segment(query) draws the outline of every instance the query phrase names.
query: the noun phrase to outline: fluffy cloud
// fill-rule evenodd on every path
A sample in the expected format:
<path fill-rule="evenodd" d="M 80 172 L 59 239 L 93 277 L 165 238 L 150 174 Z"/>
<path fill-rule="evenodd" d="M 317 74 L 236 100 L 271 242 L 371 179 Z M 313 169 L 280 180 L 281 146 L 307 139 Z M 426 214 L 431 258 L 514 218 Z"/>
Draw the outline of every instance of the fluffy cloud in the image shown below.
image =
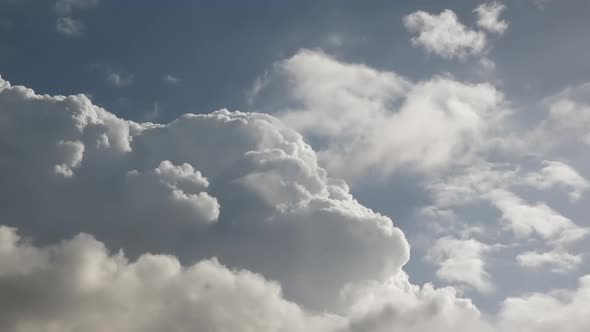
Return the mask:
<path fill-rule="evenodd" d="M 448 237 L 442 237 L 436 241 L 427 254 L 426 259 L 438 266 L 436 274 L 440 279 L 451 282 L 456 282 L 466 284 L 475 288 L 481 292 L 490 292 L 493 288 L 489 274 L 485 269 L 485 262 L 483 256 L 494 248 L 474 239 L 469 239 L 465 240 Z"/>
<path fill-rule="evenodd" d="M 404 332 L 435 331 L 461 332 L 466 331 L 489 332 L 494 331 L 492 326 L 473 304 L 469 299 L 458 298 L 455 288 L 449 287 L 436 289 L 430 283 L 420 287 L 411 284 L 406 274 L 400 274 L 384 283 L 367 283 L 350 290 L 345 294 L 352 302 L 349 312 L 349 320 L 347 332 L 375 332 L 398 331 Z"/>
<path fill-rule="evenodd" d="M 490 32 L 500 34 L 500 35 L 504 33 L 508 27 L 508 23 L 504 20 L 501 20 L 499 17 L 506 7 L 502 4 L 497 2 L 493 2 L 489 3 L 484 3 L 478 6 L 474 11 L 477 15 L 478 18 L 477 23 L 478 26 Z"/>
<path fill-rule="evenodd" d="M 574 201 L 578 200 L 590 185 L 587 179 L 582 176 L 574 169 L 570 166 L 562 162 L 556 161 L 549 161 L 545 160 L 543 163 L 544 167 L 538 172 L 534 172 L 525 177 L 524 182 L 529 185 L 541 189 L 548 189 L 556 187 L 562 187 L 570 191 L 569 194 L 570 200 Z"/>
<path fill-rule="evenodd" d="M 520 265 L 530 268 L 539 268 L 548 267 L 555 272 L 564 272 L 575 269 L 582 263 L 582 259 L 581 255 L 573 255 L 561 250 L 554 250 L 549 252 L 540 253 L 536 251 L 529 251 L 522 253 L 517 256 L 517 260 Z"/>
<path fill-rule="evenodd" d="M 417 35 L 411 39 L 412 45 L 424 48 L 427 52 L 436 54 L 445 58 L 464 58 L 469 55 L 476 55 L 482 53 L 486 46 L 486 36 L 484 32 L 469 29 L 458 20 L 457 16 L 452 10 L 446 9 L 437 15 L 428 13 L 423 11 L 418 11 L 405 16 L 403 20 L 404 25 L 408 31 Z"/>
<path fill-rule="evenodd" d="M 509 298 L 503 302 L 499 315 L 499 325 L 503 331 L 544 332 L 559 330 L 570 332 L 585 332 L 590 324 L 590 317 L 586 314 L 588 306 L 590 306 L 590 276 L 587 275 L 580 278 L 578 287 L 575 291 L 565 290 L 557 290 L 547 294 L 539 293 L 535 293 L 522 297 Z"/>
<path fill-rule="evenodd" d="M 44 243 L 55 241 L 83 232 L 92 234 L 114 250 L 122 248 L 133 258 L 150 251 L 175 254 L 184 262 L 215 256 L 232 268 L 246 268 L 278 281 L 283 285 L 286 297 L 313 309 L 338 308 L 340 291 L 345 285 L 371 279 L 382 280 L 398 273 L 409 257 L 409 247 L 402 232 L 393 226 L 391 219 L 367 209 L 354 199 L 345 183 L 328 177 L 324 169 L 318 166 L 315 154 L 298 133 L 286 127 L 275 118 L 262 114 L 219 111 L 204 115 L 187 114 L 166 125 L 140 124 L 121 119 L 93 104 L 84 96 L 48 96 L 1 81 L 0 102 L 0 153 L 4 156 L 0 165 L 2 186 L 0 190 L 2 220 Z"/>
<path fill-rule="evenodd" d="M 343 63 L 321 52 L 302 50 L 293 56 L 276 64 L 274 74 L 270 79 L 277 85 L 281 82 L 287 85 L 287 97 L 294 105 L 279 115 L 283 121 L 304 134 L 317 147 L 321 161 L 332 174 L 352 178 L 367 174 L 388 174 L 401 167 L 408 167 L 419 170 L 434 170 L 444 168 L 469 158 L 473 152 L 484 147 L 490 141 L 485 138 L 501 122 L 506 112 L 502 109 L 503 96 L 490 84 L 465 84 L 446 77 L 436 77 L 430 80 L 414 83 L 392 72 L 380 71 L 358 64 Z"/>
<path fill-rule="evenodd" d="M 503 303 L 500 316 L 488 319 L 467 299 L 460 299 L 453 287 L 413 286 L 401 268 L 409 258 L 409 247 L 402 232 L 387 218 L 357 203 L 344 182 L 330 177 L 318 163 L 318 157 L 300 134 L 268 114 L 220 111 L 204 115 L 187 114 L 168 124 L 136 123 L 119 118 L 82 96 L 44 96 L 0 79 L 0 219 L 35 241 L 35 245 L 19 238 L 14 229 L 0 226 L 0 327 L 6 331 L 181 330 L 324 331 L 478 331 L 538 331 L 546 323 L 576 332 L 588 324 L 580 313 L 587 306 L 585 278 L 578 290 L 511 298 Z M 501 116 L 502 97 L 492 86 L 465 84 L 443 77 L 415 84 L 393 73 L 376 71 L 365 66 L 345 64 L 317 52 L 304 51 L 276 66 L 287 78 L 299 107 L 278 115 L 307 134 L 322 148 L 319 157 L 328 164 L 330 153 L 338 152 L 338 140 L 367 140 L 367 145 L 350 144 L 352 156 L 370 156 L 368 164 L 349 164 L 355 173 L 380 166 L 378 162 L 393 163 L 393 168 L 408 165 L 427 171 L 461 163 L 461 156 L 484 148 L 490 131 Z M 573 184 L 575 170 L 547 161 L 537 175 L 510 168 L 469 173 L 470 168 L 460 168 L 460 177 L 443 177 L 438 188 L 448 190 L 436 208 L 452 207 L 482 197 L 500 210 L 508 230 L 519 236 L 538 236 L 558 248 L 584 236 L 586 230 L 543 203 L 531 204 L 511 191 L 510 180 L 528 174 L 515 184 L 539 188 L 564 187 L 574 193 L 586 190 Z M 439 250 L 431 253 L 443 279 L 485 289 L 491 287 L 483 256 L 492 248 L 476 240 L 459 240 L 449 237 L 436 243 Z M 522 265 L 547 265 L 536 251 L 520 254 Z M 312 123 L 313 116 L 336 120 L 329 125 Z M 457 266 L 466 266 L 464 277 L 456 273 Z M 385 148 L 378 144 L 378 137 L 385 136 Z M 313 108 L 321 111 L 316 116 L 305 112 Z M 425 118 L 435 120 L 424 130 Z M 368 112 L 355 118 L 356 109 Z M 456 180 L 462 186 L 444 186 Z M 121 248 L 127 253 L 109 254 Z M 290 66 L 303 66 L 291 73 Z M 314 95 L 314 86 L 323 91 Z M 391 137 L 383 134 L 395 129 Z M 346 127 L 353 132 L 341 134 Z"/>
<path fill-rule="evenodd" d="M 110 254 L 104 245 L 88 235 L 83 234 L 51 246 L 39 248 L 25 242 L 11 228 L 0 226 L 0 324 L 0 328 L 5 332 L 48 331 L 72 332 L 77 331 L 195 331 L 333 331 L 344 322 L 334 315 L 314 315 L 304 312 L 299 306 L 283 299 L 279 284 L 265 280 L 262 276 L 243 270 L 230 270 L 214 259 L 204 260 L 189 266 L 182 266 L 174 256 L 144 254 L 135 261 L 129 261 L 122 253 Z"/>
<path fill-rule="evenodd" d="M 521 238 L 533 235 L 537 235 L 555 245 L 561 245 L 570 243 L 579 240 L 588 233 L 587 229 L 578 226 L 568 218 L 559 213 L 543 203 L 531 204 L 526 203 L 520 198 L 512 193 L 502 190 L 495 190 L 490 193 L 492 203 L 502 212 L 502 219 L 505 223 L 506 228 L 513 232 L 516 236 Z"/>

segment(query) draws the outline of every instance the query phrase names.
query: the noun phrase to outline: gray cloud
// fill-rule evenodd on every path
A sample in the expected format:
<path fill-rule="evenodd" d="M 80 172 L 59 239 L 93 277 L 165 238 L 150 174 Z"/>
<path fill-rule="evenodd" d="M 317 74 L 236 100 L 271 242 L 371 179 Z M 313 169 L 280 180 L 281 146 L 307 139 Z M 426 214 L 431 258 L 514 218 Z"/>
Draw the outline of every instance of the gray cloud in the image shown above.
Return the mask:
<path fill-rule="evenodd" d="M 256 271 L 283 284 L 287 297 L 312 308 L 320 309 L 338 307 L 340 289 L 347 284 L 369 279 L 380 280 L 398 272 L 409 257 L 409 247 L 402 232 L 393 226 L 391 219 L 365 208 L 353 198 L 344 182 L 328 177 L 324 169 L 318 166 L 315 154 L 298 133 L 286 127 L 273 117 L 261 114 L 219 111 L 206 115 L 185 115 L 167 125 L 141 124 L 123 120 L 94 105 L 83 95 L 65 97 L 41 95 L 23 87 L 13 87 L 3 80 L 0 95 L 2 156 L 2 219 L 42 242 L 54 241 L 83 232 L 92 234 L 115 250 L 123 247 L 133 258 L 145 252 L 163 252 L 177 255 L 184 261 L 215 256 L 230 266 Z"/>

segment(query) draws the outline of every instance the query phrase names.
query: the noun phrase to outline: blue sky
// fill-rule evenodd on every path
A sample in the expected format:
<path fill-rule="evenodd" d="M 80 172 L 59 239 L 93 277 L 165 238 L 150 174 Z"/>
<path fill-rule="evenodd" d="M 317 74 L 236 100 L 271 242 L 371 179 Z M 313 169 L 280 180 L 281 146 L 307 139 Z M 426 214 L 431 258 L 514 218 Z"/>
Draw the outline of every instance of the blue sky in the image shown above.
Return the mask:
<path fill-rule="evenodd" d="M 24 289 L 37 289 L 37 280 L 50 272 L 57 288 L 67 286 L 67 275 L 79 276 L 80 289 L 94 284 L 111 305 L 135 306 L 154 287 L 138 265 L 158 275 L 174 275 L 149 302 L 160 315 L 148 324 L 152 328 L 185 330 L 192 326 L 224 332 L 240 325 L 263 331 L 422 331 L 434 328 L 452 331 L 585 331 L 590 279 L 588 201 L 590 163 L 585 156 L 590 140 L 590 47 L 588 41 L 590 1 L 519 0 L 510 2 L 380 1 L 208 1 L 0 0 L 0 155 L 1 190 L 0 267 Z M 0 314 L 0 326 L 12 331 L 47 330 L 58 321 L 63 331 L 114 329 L 151 331 L 133 319 L 100 309 L 100 301 L 80 290 L 8 294 L 0 307 L 24 314 L 10 319 Z M 20 307 L 9 299 L 29 296 L 31 305 L 44 295 L 58 305 L 57 313 L 32 305 Z M 202 282 L 219 292 L 186 299 L 168 289 L 188 289 Z M 136 274 L 136 292 L 122 299 L 114 297 L 125 282 L 124 273 Z M 201 306 L 228 308 L 227 298 L 237 299 L 235 308 L 224 309 L 234 320 L 203 310 Z M 254 302 L 278 308 L 283 316 L 268 308 L 256 313 L 243 311 Z M 246 286 L 234 288 L 215 283 L 224 276 Z M 76 301 L 90 304 L 76 320 Z M 202 326 L 190 320 L 190 312 L 202 313 Z M 12 288 L 0 278 L 0 295 Z M 27 262 L 22 269 L 14 264 L 23 257 Z M 161 299 L 170 297 L 174 305 L 167 307 Z M 115 253 L 121 248 L 127 256 L 122 260 Z M 98 323 L 88 313 L 99 312 Z"/>

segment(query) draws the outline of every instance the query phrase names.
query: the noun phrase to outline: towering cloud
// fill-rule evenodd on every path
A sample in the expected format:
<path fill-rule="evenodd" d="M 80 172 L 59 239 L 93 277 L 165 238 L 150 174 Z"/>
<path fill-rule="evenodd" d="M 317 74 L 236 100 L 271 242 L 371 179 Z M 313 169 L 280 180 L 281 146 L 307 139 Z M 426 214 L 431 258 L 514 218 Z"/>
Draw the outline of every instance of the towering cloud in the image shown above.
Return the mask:
<path fill-rule="evenodd" d="M 382 280 L 398 273 L 409 256 L 409 247 L 402 232 L 393 226 L 392 220 L 365 208 L 353 198 L 344 182 L 330 178 L 318 164 L 314 152 L 295 131 L 287 128 L 273 117 L 261 114 L 220 111 L 205 115 L 185 115 L 167 125 L 139 124 L 121 119 L 93 104 L 83 95 L 65 97 L 40 95 L 24 87 L 14 87 L 2 80 L 0 95 L 0 149 L 1 207 L 3 223 L 18 227 L 22 233 L 42 243 L 51 243 L 84 231 L 95 236 L 113 250 L 123 249 L 133 258 L 147 252 L 175 254 L 184 262 L 215 256 L 232 268 L 246 268 L 282 283 L 287 297 L 314 309 L 338 308 L 340 290 L 346 285 L 367 280 Z"/>

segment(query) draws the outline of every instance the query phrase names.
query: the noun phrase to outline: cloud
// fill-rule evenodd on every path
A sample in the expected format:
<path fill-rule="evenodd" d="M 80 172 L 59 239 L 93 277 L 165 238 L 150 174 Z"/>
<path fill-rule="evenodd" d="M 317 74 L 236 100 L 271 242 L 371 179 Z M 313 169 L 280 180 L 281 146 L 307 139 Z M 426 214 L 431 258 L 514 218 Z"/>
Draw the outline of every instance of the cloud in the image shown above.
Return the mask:
<path fill-rule="evenodd" d="M 285 84 L 285 98 L 292 104 L 277 115 L 286 123 L 304 134 L 317 147 L 321 161 L 331 173 L 351 179 L 367 174 L 387 175 L 402 167 L 429 171 L 446 168 L 455 163 L 460 163 L 489 142 L 486 138 L 491 130 L 497 127 L 505 113 L 502 109 L 503 95 L 489 84 L 465 84 L 446 77 L 435 77 L 429 80 L 414 83 L 392 72 L 376 70 L 360 64 L 343 63 L 321 52 L 302 50 L 291 57 L 275 64 L 274 72 L 269 79 L 275 86 Z"/>
<path fill-rule="evenodd" d="M 350 156 L 367 156 L 367 164 L 348 161 L 356 175 L 376 168 L 387 174 L 397 167 L 411 167 L 425 172 L 427 180 L 441 179 L 429 189 L 446 191 L 435 199 L 436 208 L 450 208 L 483 199 L 499 210 L 507 230 L 518 237 L 539 237 L 557 251 L 585 235 L 587 231 L 543 202 L 533 203 L 515 193 L 513 186 L 530 186 L 542 190 L 563 187 L 570 193 L 582 191 L 571 182 L 573 167 L 547 161 L 539 171 L 523 170 L 513 164 L 476 163 L 502 116 L 503 96 L 488 84 L 463 84 L 445 76 L 414 83 L 392 72 L 378 71 L 360 64 L 345 64 L 319 52 L 303 51 L 277 65 L 276 69 L 292 90 L 293 108 L 275 115 L 221 110 L 202 115 L 186 114 L 167 124 L 137 123 L 122 119 L 95 105 L 84 95 L 50 97 L 0 79 L 0 219 L 34 242 L 21 239 L 13 228 L 0 228 L 0 329 L 10 331 L 126 330 L 131 331 L 186 329 L 280 331 L 425 331 L 542 331 L 536 317 L 547 317 L 549 326 L 580 331 L 588 324 L 580 313 L 587 307 L 585 277 L 578 290 L 514 297 L 504 302 L 499 316 L 482 315 L 469 299 L 460 298 L 455 287 L 414 286 L 401 268 L 409 260 L 409 244 L 391 219 L 367 208 L 353 198 L 346 183 L 328 175 L 321 163 L 347 174 L 343 163 L 329 165 L 330 152 L 350 151 Z M 478 240 L 446 236 L 431 253 L 442 280 L 486 289 L 491 283 L 484 258 L 492 247 Z M 320 148 L 318 155 L 291 126 L 298 127 Z M 520 259 L 542 267 L 538 253 L 524 253 Z M 315 125 L 311 119 L 331 119 L 337 123 Z M 457 274 L 457 266 L 466 266 L 464 275 Z M 382 169 L 380 162 L 394 165 Z M 122 248 L 125 253 L 109 254 Z M 305 113 L 314 108 L 319 114 Z"/>
<path fill-rule="evenodd" d="M 403 18 L 403 23 L 408 31 L 417 35 L 411 39 L 412 44 L 423 48 L 429 53 L 433 53 L 447 59 L 456 58 L 464 58 L 470 55 L 476 55 L 480 54 L 484 51 L 487 42 L 485 33 L 470 29 L 458 21 L 457 15 L 451 10 L 446 9 L 439 14 L 435 15 L 422 11 L 415 12 L 408 15 Z"/>
<path fill-rule="evenodd" d="M 36 247 L 23 241 L 12 228 L 0 226 L 0 324 L 0 328 L 7 332 L 30 331 L 135 331 L 229 331 L 330 331 L 343 324 L 342 319 L 333 315 L 307 313 L 297 305 L 282 298 L 280 285 L 250 271 L 229 269 L 212 258 L 183 267 L 174 256 L 145 254 L 130 262 L 122 252 L 110 254 L 104 244 L 85 234 L 45 247 Z"/>
<path fill-rule="evenodd" d="M 509 298 L 503 302 L 499 315 L 499 325 L 503 331 L 542 332 L 554 331 L 560 329 L 570 332 L 585 332 L 590 324 L 590 316 L 583 314 L 590 305 L 590 276 L 587 275 L 580 278 L 578 284 L 578 288 L 572 291 L 568 290 L 556 290 L 550 293 L 534 293 L 526 296 Z"/>
<path fill-rule="evenodd" d="M 556 187 L 563 187 L 570 190 L 569 196 L 571 201 L 577 201 L 590 186 L 589 182 L 574 169 L 570 166 L 564 163 L 557 161 L 549 161 L 546 160 L 542 162 L 544 166 L 539 172 L 532 173 L 525 177 L 524 181 L 529 185 L 541 189 L 548 189 Z"/>
<path fill-rule="evenodd" d="M 348 328 L 341 331 L 350 332 L 372 332 L 401 331 L 405 332 L 436 331 L 460 332 L 465 331 L 490 332 L 495 330 L 469 299 L 460 298 L 453 287 L 435 288 L 430 284 L 419 287 L 410 283 L 406 274 L 400 274 L 384 283 L 367 283 L 349 290 L 346 294 L 353 304 L 350 309 Z"/>
<path fill-rule="evenodd" d="M 537 235 L 555 245 L 565 244 L 574 242 L 585 236 L 588 230 L 579 226 L 569 219 L 542 202 L 530 204 L 512 191 L 520 187 L 530 187 L 542 190 L 564 187 L 569 190 L 568 197 L 578 199 L 585 189 L 584 179 L 568 165 L 560 162 L 542 161 L 543 168 L 538 171 L 522 172 L 518 166 L 500 165 L 485 163 L 479 165 L 475 164 L 447 178 L 429 185 L 429 190 L 433 193 L 436 209 L 443 209 L 468 205 L 483 201 L 487 201 L 501 212 L 506 229 L 511 231 L 515 236 L 522 238 Z"/>
<path fill-rule="evenodd" d="M 526 133 L 519 143 L 522 149 L 529 149 L 538 153 L 543 153 L 552 152 L 579 143 L 590 145 L 590 100 L 588 96 L 590 92 L 590 81 L 576 86 L 568 87 L 558 93 L 543 100 L 540 106 L 545 108 L 547 111 L 545 118 Z"/>
<path fill-rule="evenodd" d="M 443 237 L 438 239 L 428 251 L 425 259 L 438 266 L 436 273 L 437 277 L 443 280 L 456 283 L 462 283 L 471 286 L 481 292 L 489 292 L 493 290 L 493 285 L 491 282 L 489 273 L 485 269 L 485 262 L 483 256 L 494 248 L 474 239 L 459 239 L 448 237 Z"/>
<path fill-rule="evenodd" d="M 126 121 L 93 104 L 84 95 L 58 96 L 39 95 L 29 89 L 0 81 L 0 107 L 3 111 L 0 123 L 0 153 L 3 157 L 0 166 L 0 208 L 2 220 L 43 243 L 54 242 L 81 232 L 90 233 L 113 250 L 124 249 L 132 258 L 147 252 L 174 254 L 184 262 L 216 256 L 231 268 L 242 268 L 257 272 L 282 284 L 287 298 L 311 309 L 338 308 L 340 290 L 347 284 L 370 280 L 382 280 L 398 273 L 409 258 L 409 246 L 402 232 L 394 226 L 392 220 L 365 207 L 355 200 L 344 182 L 327 176 L 326 171 L 318 165 L 316 154 L 300 135 L 269 115 L 221 110 L 205 115 L 186 114 L 166 125 Z"/>
<path fill-rule="evenodd" d="M 75 9 L 76 10 L 86 10 L 95 7 L 99 4 L 99 0 L 55 0 L 54 10 L 58 16 L 56 23 L 56 31 L 64 36 L 73 37 L 81 37 L 84 31 L 84 25 L 81 20 L 77 19 L 71 17 Z"/>
<path fill-rule="evenodd" d="M 82 35 L 84 28 L 83 24 L 78 20 L 68 17 L 59 17 L 56 22 L 56 31 L 61 34 L 70 37 L 78 37 Z"/>
<path fill-rule="evenodd" d="M 507 229 L 513 232 L 516 236 L 521 238 L 533 235 L 537 235 L 556 245 L 562 245 L 577 241 L 588 234 L 588 230 L 577 225 L 567 218 L 543 203 L 529 204 L 524 201 L 520 198 L 512 193 L 500 189 L 490 192 L 491 202 L 501 211 L 503 220 Z"/>
<path fill-rule="evenodd" d="M 130 85 L 133 83 L 133 75 L 129 74 L 120 73 L 116 72 L 111 69 L 109 69 L 107 75 L 107 81 L 112 85 L 116 87 L 122 87 Z"/>
<path fill-rule="evenodd" d="M 164 84 L 165 83 L 169 85 L 176 85 L 180 83 L 181 81 L 180 79 L 176 77 L 169 74 L 168 74 L 163 77 Z"/>
<path fill-rule="evenodd" d="M 529 251 L 522 253 L 517 256 L 517 260 L 520 265 L 525 267 L 539 269 L 546 267 L 555 272 L 566 272 L 577 268 L 582 263 L 582 259 L 581 255 L 573 255 L 563 251 L 564 250 L 555 250 L 548 252 L 540 253 L 536 251 Z"/>
<path fill-rule="evenodd" d="M 506 8 L 503 4 L 496 2 L 489 3 L 484 3 L 478 6 L 474 11 L 477 15 L 478 19 L 476 24 L 483 29 L 487 30 L 489 32 L 495 33 L 500 35 L 504 34 L 508 27 L 508 23 L 504 20 L 500 20 L 499 17 Z"/>
<path fill-rule="evenodd" d="M 368 209 L 354 199 L 343 181 L 331 178 L 317 164 L 316 155 L 299 134 L 266 114 L 219 111 L 204 115 L 187 114 L 166 125 L 128 122 L 92 104 L 85 96 L 49 96 L 0 80 L 0 139 L 2 150 L 0 201 L 3 221 L 20 228 L 23 235 L 45 245 L 34 245 L 18 236 L 14 228 L 0 226 L 0 328 L 7 331 L 94 330 L 156 331 L 176 329 L 283 331 L 357 331 L 367 325 L 382 329 L 396 325 L 412 330 L 438 325 L 450 331 L 480 317 L 476 308 L 467 300 L 457 298 L 451 288 L 438 290 L 429 285 L 422 288 L 410 284 L 401 268 L 409 258 L 409 247 L 402 232 L 394 227 L 391 220 Z M 68 172 L 56 172 L 55 165 L 62 165 Z M 316 315 L 307 309 L 317 309 L 325 313 Z M 109 254 L 122 248 L 126 253 Z M 97 239 L 79 232 L 91 232 Z M 144 252 L 168 253 L 155 255 Z"/>

